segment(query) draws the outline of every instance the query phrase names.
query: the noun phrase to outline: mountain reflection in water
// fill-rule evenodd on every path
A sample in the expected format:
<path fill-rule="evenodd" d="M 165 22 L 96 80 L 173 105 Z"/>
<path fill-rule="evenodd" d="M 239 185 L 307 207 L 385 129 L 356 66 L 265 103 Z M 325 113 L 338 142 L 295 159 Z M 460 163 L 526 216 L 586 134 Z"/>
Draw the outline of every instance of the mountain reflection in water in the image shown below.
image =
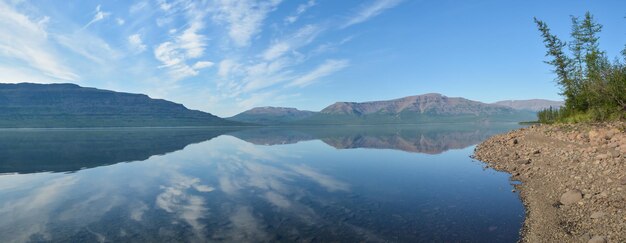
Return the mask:
<path fill-rule="evenodd" d="M 239 242 L 292 242 L 296 241 L 389 242 L 443 241 L 506 242 L 517 241 L 523 220 L 524 209 L 517 195 L 512 192 L 508 174 L 486 169 L 470 160 L 471 146 L 487 136 L 516 127 L 516 125 L 488 126 L 449 126 L 426 125 L 417 127 L 404 126 L 382 127 L 260 128 L 241 130 L 201 129 L 5 130 L 0 132 L 0 200 L 0 242 L 199 242 L 216 241 Z"/>
<path fill-rule="evenodd" d="M 70 172 L 82 169 L 113 164 L 122 162 L 143 161 L 154 155 L 160 155 L 180 150 L 190 144 L 206 141 L 225 133 L 233 130 L 233 128 L 221 128 L 217 129 L 203 128 L 121 128 L 117 129 L 0 129 L 0 173 L 30 173 L 47 171 L 58 172 Z"/>
<path fill-rule="evenodd" d="M 238 131 L 229 134 L 244 140 L 259 145 L 271 145 L 288 144 L 318 139 L 329 145 L 338 149 L 367 148 L 400 150 L 410 152 L 433 154 L 438 154 L 451 149 L 460 149 L 477 144 L 490 136 L 511 130 L 520 126 L 515 124 L 503 123 L 490 125 L 470 124 L 432 124 L 410 125 L 369 126 L 288 127 L 271 127 L 249 130 Z"/>
<path fill-rule="evenodd" d="M 180 150 L 187 145 L 207 141 L 224 134 L 232 136 L 257 145 L 276 145 L 297 143 L 302 141 L 319 140 L 337 149 L 367 148 L 380 149 L 390 149 L 429 154 L 438 154 L 451 149 L 460 149 L 474 145 L 492 135 L 510 130 L 518 126 L 514 124 L 478 125 L 474 124 L 456 124 L 426 124 L 422 125 L 368 126 L 287 127 L 235 128 L 222 127 L 218 128 L 150 128 L 94 129 L 0 129 L 0 173 L 29 173 L 49 171 L 54 172 L 70 172 L 82 169 L 108 165 L 122 162 L 143 161 L 154 155 L 160 155 Z"/>

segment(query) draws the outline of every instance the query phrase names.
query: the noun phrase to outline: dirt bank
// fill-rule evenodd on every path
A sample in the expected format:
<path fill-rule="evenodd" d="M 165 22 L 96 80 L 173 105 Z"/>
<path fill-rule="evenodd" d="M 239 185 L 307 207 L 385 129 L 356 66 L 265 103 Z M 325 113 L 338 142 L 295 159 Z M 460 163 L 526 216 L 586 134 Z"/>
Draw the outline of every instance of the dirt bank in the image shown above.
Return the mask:
<path fill-rule="evenodd" d="M 514 179 L 523 183 L 516 186 L 527 209 L 526 221 L 522 233 L 524 242 L 626 242 L 626 132 L 626 123 L 619 122 L 610 124 L 592 125 L 538 125 L 513 131 L 492 137 L 477 146 L 474 157 L 489 164 L 493 168 L 511 173 Z"/>

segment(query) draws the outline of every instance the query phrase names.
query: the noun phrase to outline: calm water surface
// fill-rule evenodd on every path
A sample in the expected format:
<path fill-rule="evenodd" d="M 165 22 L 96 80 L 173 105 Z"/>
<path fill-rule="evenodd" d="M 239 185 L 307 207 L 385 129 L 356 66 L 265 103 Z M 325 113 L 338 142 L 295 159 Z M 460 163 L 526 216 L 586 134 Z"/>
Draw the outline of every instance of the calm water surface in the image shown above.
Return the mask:
<path fill-rule="evenodd" d="M 524 209 L 506 174 L 483 168 L 484 164 L 468 158 L 475 145 L 491 135 L 513 129 L 516 125 L 498 124 L 478 125 L 445 125 L 352 127 L 225 129 L 194 129 L 0 130 L 0 242 L 174 242 L 178 241 L 193 242 L 221 241 L 238 242 L 295 242 L 361 241 L 376 242 L 516 242 L 523 221 Z"/>

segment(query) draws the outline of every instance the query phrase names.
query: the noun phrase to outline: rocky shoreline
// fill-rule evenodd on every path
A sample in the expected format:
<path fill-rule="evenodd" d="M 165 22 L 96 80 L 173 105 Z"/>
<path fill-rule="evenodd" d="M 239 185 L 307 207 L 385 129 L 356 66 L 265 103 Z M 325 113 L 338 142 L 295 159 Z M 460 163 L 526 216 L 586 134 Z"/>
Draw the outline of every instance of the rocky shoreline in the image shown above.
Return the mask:
<path fill-rule="evenodd" d="M 491 137 L 476 147 L 474 157 L 487 163 L 490 167 L 512 174 L 512 179 L 523 182 L 515 187 L 519 192 L 527 211 L 522 236 L 522 242 L 626 242 L 626 122 L 615 122 L 606 124 L 594 124 L 535 125 Z"/>

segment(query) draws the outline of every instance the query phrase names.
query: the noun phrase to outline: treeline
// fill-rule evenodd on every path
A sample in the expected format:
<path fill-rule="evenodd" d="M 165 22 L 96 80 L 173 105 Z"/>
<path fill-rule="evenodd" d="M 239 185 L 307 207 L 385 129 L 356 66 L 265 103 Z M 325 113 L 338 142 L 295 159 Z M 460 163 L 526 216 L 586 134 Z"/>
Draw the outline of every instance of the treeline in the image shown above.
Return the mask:
<path fill-rule="evenodd" d="M 572 17 L 571 41 L 568 43 L 561 40 L 551 33 L 546 23 L 534 18 L 547 49 L 546 55 L 552 58 L 545 63 L 552 65 L 557 76 L 556 80 L 561 89 L 561 93 L 565 98 L 565 106 L 559 109 L 549 108 L 538 113 L 539 121 L 544 123 L 561 122 L 599 121 L 626 119 L 626 64 L 622 61 L 626 60 L 626 49 L 622 50 L 623 60 L 616 58 L 611 62 L 605 52 L 600 50 L 598 33 L 602 31 L 602 25 L 595 22 L 593 17 L 588 11 L 583 18 Z M 567 48 L 570 53 L 565 53 Z"/>
<path fill-rule="evenodd" d="M 567 109 L 563 109 L 550 107 L 549 108 L 542 110 L 537 113 L 538 121 L 541 123 L 553 123 L 563 118 L 565 114 L 561 114 Z"/>

